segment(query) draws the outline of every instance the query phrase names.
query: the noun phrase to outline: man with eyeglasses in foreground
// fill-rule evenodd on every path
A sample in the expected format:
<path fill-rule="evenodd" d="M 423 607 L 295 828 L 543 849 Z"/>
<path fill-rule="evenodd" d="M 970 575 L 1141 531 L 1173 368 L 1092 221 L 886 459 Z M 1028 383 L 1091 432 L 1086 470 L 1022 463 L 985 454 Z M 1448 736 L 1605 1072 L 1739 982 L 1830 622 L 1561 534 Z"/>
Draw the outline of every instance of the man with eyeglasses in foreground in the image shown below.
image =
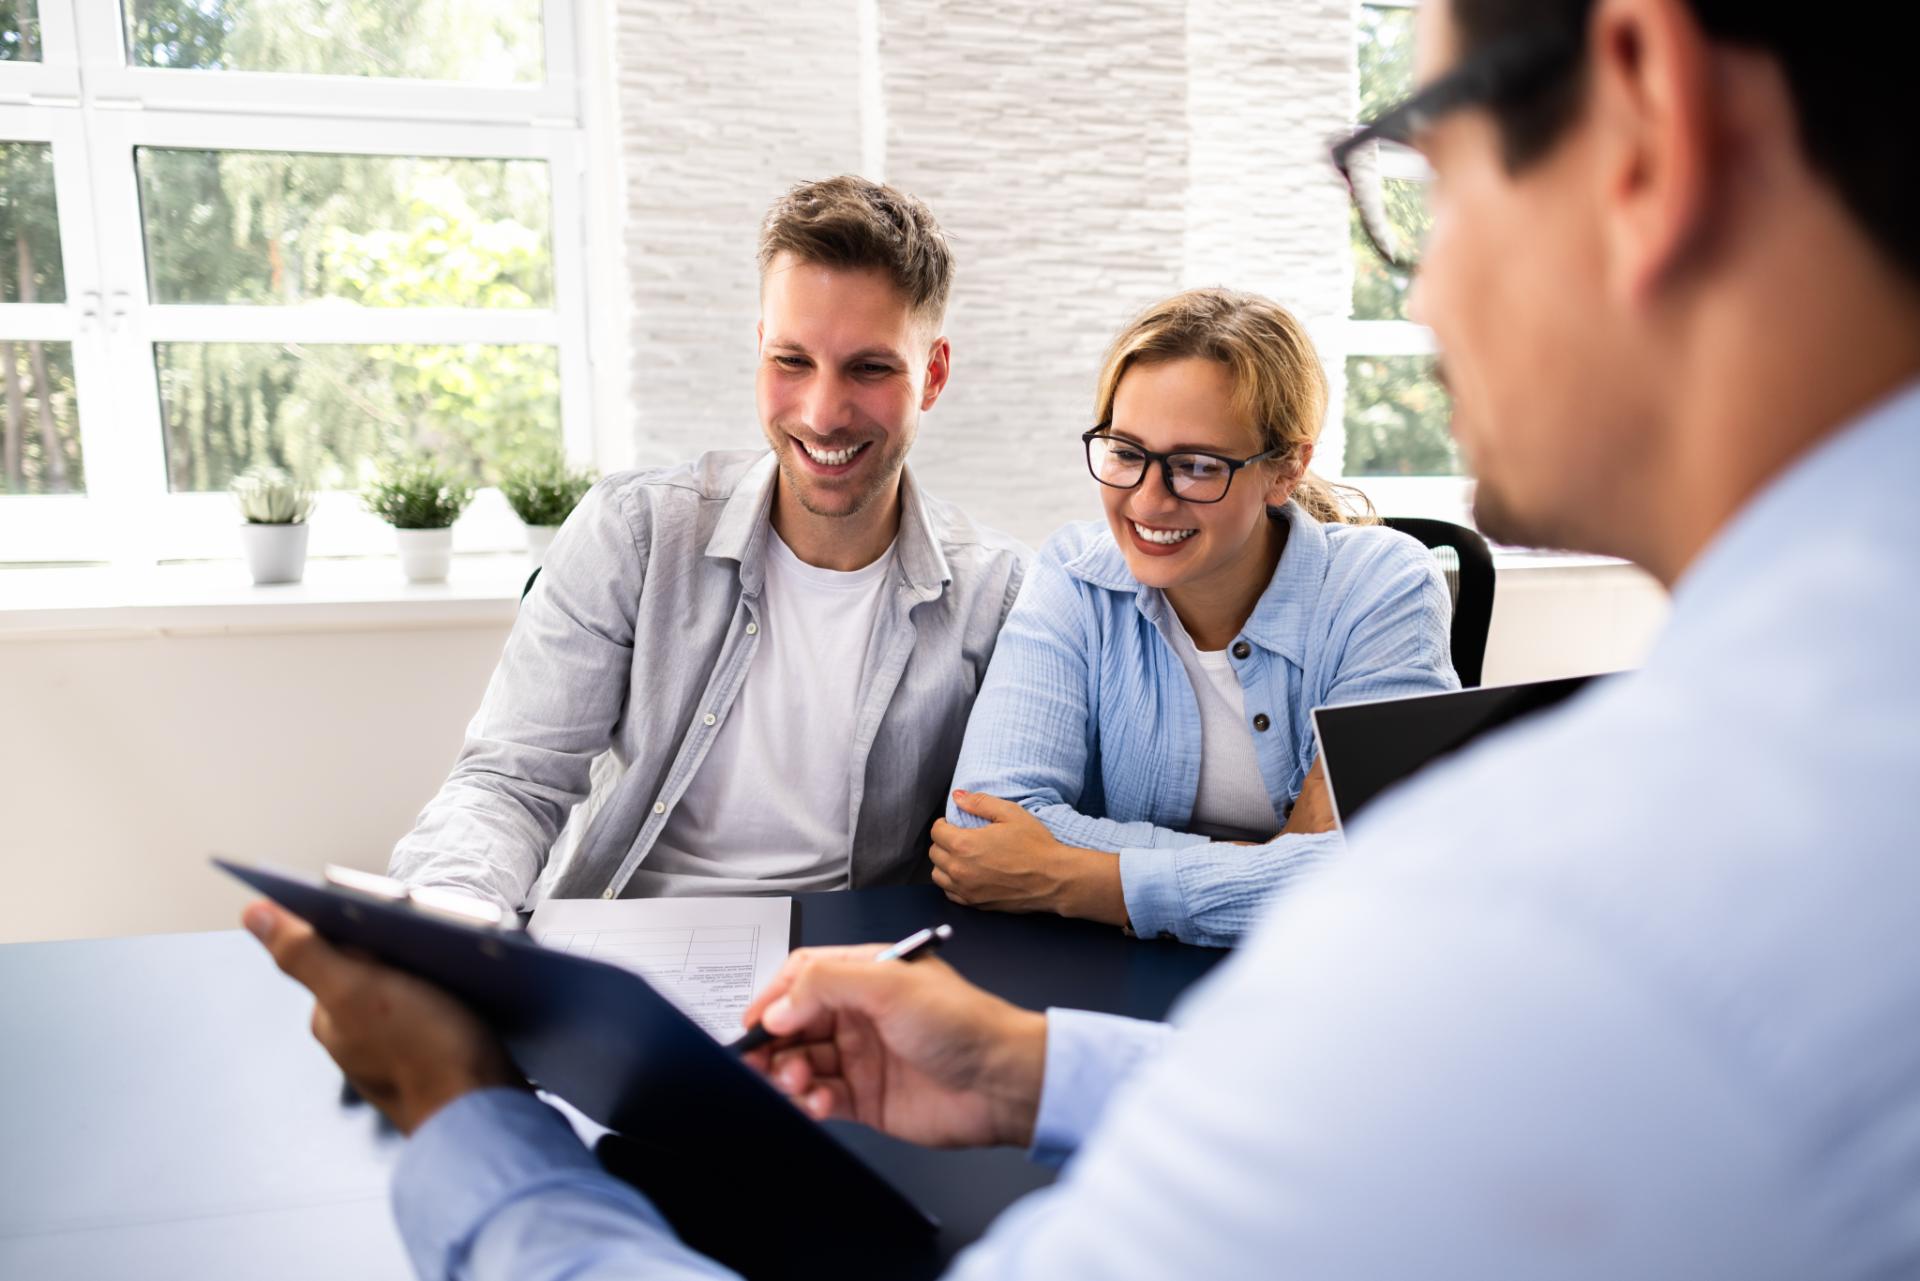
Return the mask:
<path fill-rule="evenodd" d="M 1908 814 L 1920 763 L 1920 672 L 1912 658 L 1920 553 L 1907 513 L 1920 456 L 1920 198 L 1899 95 L 1915 25 L 1906 5 L 1841 28 L 1838 11 L 1731 0 L 1430 0 L 1420 13 L 1420 99 L 1375 124 L 1423 151 L 1437 176 L 1416 304 L 1446 353 L 1459 439 L 1480 478 L 1478 515 L 1492 536 L 1627 556 L 1675 588 L 1672 622 L 1645 667 L 1446 766 L 1377 807 L 1351 836 L 1351 854 L 1275 904 L 1245 947 L 1178 1011 L 1173 1029 L 1001 1005 L 938 964 L 870 966 L 865 949 L 798 954 L 752 1014 L 785 1038 L 766 1068 L 815 1115 L 848 1115 L 928 1144 L 1030 1143 L 1040 1156 L 1077 1152 L 1057 1184 L 1022 1201 L 955 1268 L 961 1276 L 1866 1277 L 1920 1272 L 1920 1020 L 1920 855 Z M 560 1119 L 523 1092 L 485 1029 L 434 991 L 334 953 L 297 922 L 257 905 L 246 916 L 288 971 L 318 992 L 322 1041 L 414 1137 L 395 1178 L 399 1224 L 424 1275 L 711 1276 L 634 1191 L 602 1174 Z M 1362 203 L 1375 206 L 1362 143 L 1339 153 Z M 1363 210 L 1382 249 L 1402 255 L 1374 206 Z"/>

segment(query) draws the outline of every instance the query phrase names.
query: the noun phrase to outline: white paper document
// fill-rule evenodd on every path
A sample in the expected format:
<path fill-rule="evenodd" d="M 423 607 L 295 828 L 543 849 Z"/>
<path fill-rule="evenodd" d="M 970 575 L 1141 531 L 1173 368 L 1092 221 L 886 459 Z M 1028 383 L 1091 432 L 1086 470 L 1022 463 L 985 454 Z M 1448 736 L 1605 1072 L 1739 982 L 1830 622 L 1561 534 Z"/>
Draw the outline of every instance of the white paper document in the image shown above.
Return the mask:
<path fill-rule="evenodd" d="M 753 995 L 776 975 L 789 953 L 790 897 L 676 897 L 622 900 L 581 899 L 547 900 L 536 908 L 527 930 L 546 947 L 588 957 L 637 972 L 717 1040 L 727 1043 L 743 1033 L 741 1018 Z"/>

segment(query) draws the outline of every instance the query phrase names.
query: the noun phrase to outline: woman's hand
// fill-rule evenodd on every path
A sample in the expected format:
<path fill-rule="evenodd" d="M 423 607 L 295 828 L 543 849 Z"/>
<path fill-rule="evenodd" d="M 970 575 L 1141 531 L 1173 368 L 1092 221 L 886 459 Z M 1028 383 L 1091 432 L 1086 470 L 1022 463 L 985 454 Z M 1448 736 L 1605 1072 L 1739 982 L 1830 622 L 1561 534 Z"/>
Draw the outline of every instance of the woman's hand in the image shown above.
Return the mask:
<path fill-rule="evenodd" d="M 1028 1145 L 1032 1139 L 1045 1065 L 1046 1020 L 1043 1014 L 1020 1009 L 970 984 L 939 959 L 875 964 L 877 946 L 800 949 L 743 1014 L 745 1025 L 758 1021 L 780 1040 L 744 1057 L 814 1117 L 852 1119 L 902 1139 L 933 1146 Z"/>
<path fill-rule="evenodd" d="M 1316 758 L 1295 801 L 1281 835 L 1323 833 L 1335 830 L 1334 812 L 1326 778 L 1323 758 Z"/>
<path fill-rule="evenodd" d="M 986 827 L 966 830 L 939 819 L 932 828 L 933 881 L 954 902 L 987 909 L 1016 912 L 1047 911 L 1124 926 L 1128 920 L 1117 855 L 1059 843 L 1040 821 L 1018 804 L 986 795 L 955 790 L 953 799 L 964 812 L 989 821 Z"/>

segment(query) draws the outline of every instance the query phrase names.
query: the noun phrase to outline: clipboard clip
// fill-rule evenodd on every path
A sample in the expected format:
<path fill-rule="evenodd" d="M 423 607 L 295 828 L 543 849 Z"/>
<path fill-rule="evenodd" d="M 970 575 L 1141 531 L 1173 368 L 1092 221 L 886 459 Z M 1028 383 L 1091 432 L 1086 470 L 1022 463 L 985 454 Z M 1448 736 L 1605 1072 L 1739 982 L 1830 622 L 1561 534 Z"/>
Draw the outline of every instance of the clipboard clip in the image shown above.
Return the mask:
<path fill-rule="evenodd" d="M 324 870 L 324 879 L 330 886 L 386 904 L 406 905 L 419 912 L 467 926 L 516 931 L 520 928 L 518 917 L 505 911 L 498 904 L 456 891 L 435 887 L 410 887 L 392 878 L 330 863 Z"/>

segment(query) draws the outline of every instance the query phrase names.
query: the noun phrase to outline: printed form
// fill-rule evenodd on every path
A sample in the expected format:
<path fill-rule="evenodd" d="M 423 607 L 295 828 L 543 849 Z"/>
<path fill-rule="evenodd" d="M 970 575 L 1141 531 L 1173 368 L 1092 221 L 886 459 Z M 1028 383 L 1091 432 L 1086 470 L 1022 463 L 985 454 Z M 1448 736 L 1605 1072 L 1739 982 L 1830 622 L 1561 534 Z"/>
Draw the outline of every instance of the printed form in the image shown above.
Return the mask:
<path fill-rule="evenodd" d="M 743 1033 L 742 1016 L 753 995 L 776 976 L 789 953 L 790 897 L 677 897 L 622 900 L 581 899 L 547 900 L 536 908 L 527 929 L 544 946 L 601 961 L 638 973 L 717 1040 L 728 1043 Z"/>

